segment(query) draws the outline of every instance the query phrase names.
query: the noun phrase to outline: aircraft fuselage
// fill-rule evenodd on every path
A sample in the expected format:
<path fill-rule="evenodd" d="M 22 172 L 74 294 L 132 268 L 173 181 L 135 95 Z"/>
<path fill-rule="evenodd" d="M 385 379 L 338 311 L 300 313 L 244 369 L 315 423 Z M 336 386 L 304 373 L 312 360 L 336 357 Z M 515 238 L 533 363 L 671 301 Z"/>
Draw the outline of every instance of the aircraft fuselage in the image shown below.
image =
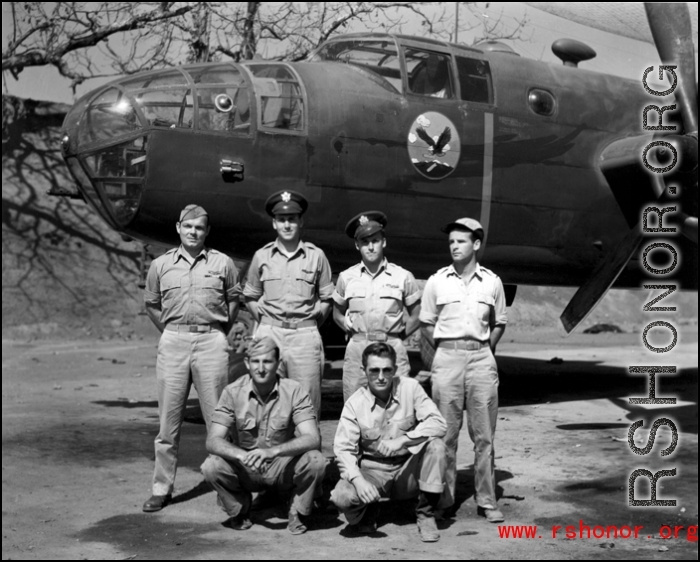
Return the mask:
<path fill-rule="evenodd" d="M 442 224 L 467 215 L 479 219 L 487 234 L 480 261 L 510 284 L 580 285 L 604 253 L 624 237 L 630 228 L 600 169 L 601 151 L 616 139 L 643 134 L 640 115 L 649 101 L 641 83 L 572 67 L 531 61 L 509 53 L 484 51 L 407 37 L 358 35 L 358 49 L 368 50 L 366 66 L 323 60 L 323 50 L 312 62 L 290 63 L 257 62 L 218 64 L 231 69 L 234 78 L 201 79 L 202 65 L 154 73 L 154 83 L 143 78 L 133 87 L 134 77 L 122 79 L 84 97 L 66 118 L 64 152 L 86 198 L 113 228 L 142 240 L 177 243 L 174 225 L 181 207 L 194 202 L 207 208 L 213 228 L 208 243 L 243 260 L 275 235 L 263 204 L 272 192 L 287 188 L 303 193 L 311 203 L 305 219 L 304 237 L 325 249 L 335 272 L 358 262 L 357 250 L 344 233 L 345 222 L 361 211 L 377 209 L 388 214 L 387 251 L 391 259 L 423 278 L 450 262 Z M 451 85 L 446 97 L 417 93 L 417 75 L 428 65 L 425 53 L 437 54 L 449 63 Z M 640 287 L 643 270 L 632 260 L 616 285 Z M 694 267 L 683 267 L 685 289 L 697 283 Z M 165 73 L 182 73 L 176 86 L 169 83 Z M 114 134 L 90 133 L 98 127 L 114 127 Z M 132 106 L 112 113 L 108 104 Z M 396 56 L 395 67 L 388 63 L 392 47 Z M 213 98 L 218 99 L 223 110 L 212 109 Z M 697 259 L 694 251 L 688 251 L 686 263 Z M 361 45 L 363 37 L 373 45 L 372 50 Z M 470 100 L 470 82 L 477 83 Z M 172 119 L 162 119 L 166 107 Z M 234 117 L 225 107 L 232 102 Z"/>

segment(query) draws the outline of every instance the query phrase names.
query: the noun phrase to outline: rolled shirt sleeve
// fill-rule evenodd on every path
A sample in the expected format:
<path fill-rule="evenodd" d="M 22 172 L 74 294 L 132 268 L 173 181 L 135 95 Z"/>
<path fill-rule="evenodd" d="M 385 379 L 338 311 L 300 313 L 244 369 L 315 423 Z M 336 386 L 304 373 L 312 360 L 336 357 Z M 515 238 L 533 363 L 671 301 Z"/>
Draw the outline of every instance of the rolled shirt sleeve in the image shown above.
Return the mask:
<path fill-rule="evenodd" d="M 243 292 L 244 297 L 253 300 L 257 300 L 261 298 L 263 294 L 263 287 L 260 276 L 260 250 L 254 254 L 254 255 L 247 273 L 247 280 Z"/>
<path fill-rule="evenodd" d="M 319 260 L 318 294 L 320 301 L 325 301 L 332 298 L 334 291 L 334 286 L 332 282 L 332 274 L 330 264 L 323 251 L 319 250 L 321 253 Z"/>
<path fill-rule="evenodd" d="M 498 276 L 494 283 L 494 305 L 493 309 L 494 319 L 494 325 L 505 325 L 507 322 L 507 314 L 505 297 L 503 285 L 501 280 Z"/>
<path fill-rule="evenodd" d="M 425 284 L 421 301 L 421 309 L 419 317 L 420 322 L 428 324 L 435 325 L 438 318 L 438 311 L 436 302 L 435 281 L 435 277 L 431 276 Z"/>
<path fill-rule="evenodd" d="M 144 293 L 144 302 L 148 304 L 157 305 L 161 305 L 160 279 L 158 273 L 157 266 L 155 259 L 151 264 L 147 275 Z"/>
<path fill-rule="evenodd" d="M 421 291 L 412 273 L 408 272 L 404 281 L 404 288 L 403 292 L 404 296 L 404 303 L 406 307 L 409 307 L 421 300 Z"/>
<path fill-rule="evenodd" d="M 346 282 L 343 273 L 340 273 L 337 280 L 336 284 L 335 289 L 332 296 L 334 302 L 340 306 L 347 306 L 347 300 L 345 297 Z"/>
<path fill-rule="evenodd" d="M 297 388 L 294 389 L 292 397 L 292 417 L 295 427 L 299 426 L 302 423 L 309 420 L 316 421 L 316 416 L 315 411 L 308 393 L 299 384 Z"/>
<path fill-rule="evenodd" d="M 219 400 L 219 402 L 212 416 L 212 422 L 222 425 L 230 429 L 231 427 L 235 426 L 236 421 L 233 397 L 228 387 L 224 389 L 224 390 Z"/>

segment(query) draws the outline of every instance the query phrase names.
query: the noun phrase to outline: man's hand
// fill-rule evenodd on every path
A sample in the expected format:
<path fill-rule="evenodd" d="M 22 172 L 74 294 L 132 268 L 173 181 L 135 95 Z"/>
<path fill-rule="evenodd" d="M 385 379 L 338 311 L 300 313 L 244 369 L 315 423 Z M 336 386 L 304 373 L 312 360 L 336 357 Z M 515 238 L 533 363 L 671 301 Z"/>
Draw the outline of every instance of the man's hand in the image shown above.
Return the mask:
<path fill-rule="evenodd" d="M 248 452 L 242 459 L 242 463 L 256 471 L 260 472 L 264 464 L 272 461 L 276 456 L 272 451 L 272 449 L 255 449 Z"/>
<path fill-rule="evenodd" d="M 406 440 L 405 436 L 401 436 L 394 439 L 382 440 L 378 443 L 377 448 L 378 452 L 385 456 L 393 456 L 397 454 L 397 452 L 405 448 Z"/>
<path fill-rule="evenodd" d="M 380 499 L 380 495 L 375 485 L 365 480 L 363 476 L 359 476 L 352 481 L 359 498 L 363 503 L 367 504 L 378 501 Z"/>

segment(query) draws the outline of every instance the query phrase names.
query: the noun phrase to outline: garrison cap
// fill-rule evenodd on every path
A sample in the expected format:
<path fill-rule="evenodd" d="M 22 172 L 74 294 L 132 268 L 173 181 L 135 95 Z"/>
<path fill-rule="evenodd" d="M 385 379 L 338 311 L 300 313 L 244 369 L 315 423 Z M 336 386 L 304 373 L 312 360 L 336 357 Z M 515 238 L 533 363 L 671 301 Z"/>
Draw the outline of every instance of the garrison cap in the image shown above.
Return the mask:
<path fill-rule="evenodd" d="M 460 229 L 466 229 L 474 233 L 477 239 L 483 240 L 484 234 L 483 228 L 477 220 L 466 217 L 465 218 L 461 218 L 446 225 L 441 229 L 443 232 L 448 233 L 455 228 Z"/>
<path fill-rule="evenodd" d="M 246 354 L 248 358 L 266 354 L 271 351 L 277 350 L 277 355 L 279 358 L 279 350 L 274 340 L 269 337 L 264 337 L 258 340 L 252 340 L 248 346 Z"/>
<path fill-rule="evenodd" d="M 273 194 L 266 200 L 265 207 L 267 214 L 273 217 L 278 214 L 297 214 L 302 215 L 308 207 L 308 202 L 304 196 L 297 192 L 289 190 L 285 190 Z"/>
<path fill-rule="evenodd" d="M 345 228 L 345 232 L 350 238 L 357 239 L 370 236 L 384 229 L 388 222 L 385 214 L 379 211 L 368 211 L 359 214 L 351 219 L 347 224 Z"/>
<path fill-rule="evenodd" d="M 194 204 L 189 204 L 181 211 L 179 221 L 181 222 L 185 220 L 195 219 L 201 216 L 209 216 L 205 209 L 198 205 Z"/>

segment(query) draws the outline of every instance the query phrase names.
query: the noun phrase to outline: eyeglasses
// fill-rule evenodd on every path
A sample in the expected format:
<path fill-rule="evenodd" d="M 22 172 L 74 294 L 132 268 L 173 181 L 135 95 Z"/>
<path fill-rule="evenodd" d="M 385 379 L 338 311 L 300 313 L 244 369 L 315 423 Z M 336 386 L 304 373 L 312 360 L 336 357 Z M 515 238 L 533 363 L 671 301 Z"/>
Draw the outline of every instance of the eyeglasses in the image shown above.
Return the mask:
<path fill-rule="evenodd" d="M 368 375 L 371 376 L 376 377 L 380 375 L 381 374 L 385 376 L 391 375 L 395 372 L 395 368 L 393 367 L 388 367 L 381 369 L 377 368 L 373 368 L 368 370 Z"/>

